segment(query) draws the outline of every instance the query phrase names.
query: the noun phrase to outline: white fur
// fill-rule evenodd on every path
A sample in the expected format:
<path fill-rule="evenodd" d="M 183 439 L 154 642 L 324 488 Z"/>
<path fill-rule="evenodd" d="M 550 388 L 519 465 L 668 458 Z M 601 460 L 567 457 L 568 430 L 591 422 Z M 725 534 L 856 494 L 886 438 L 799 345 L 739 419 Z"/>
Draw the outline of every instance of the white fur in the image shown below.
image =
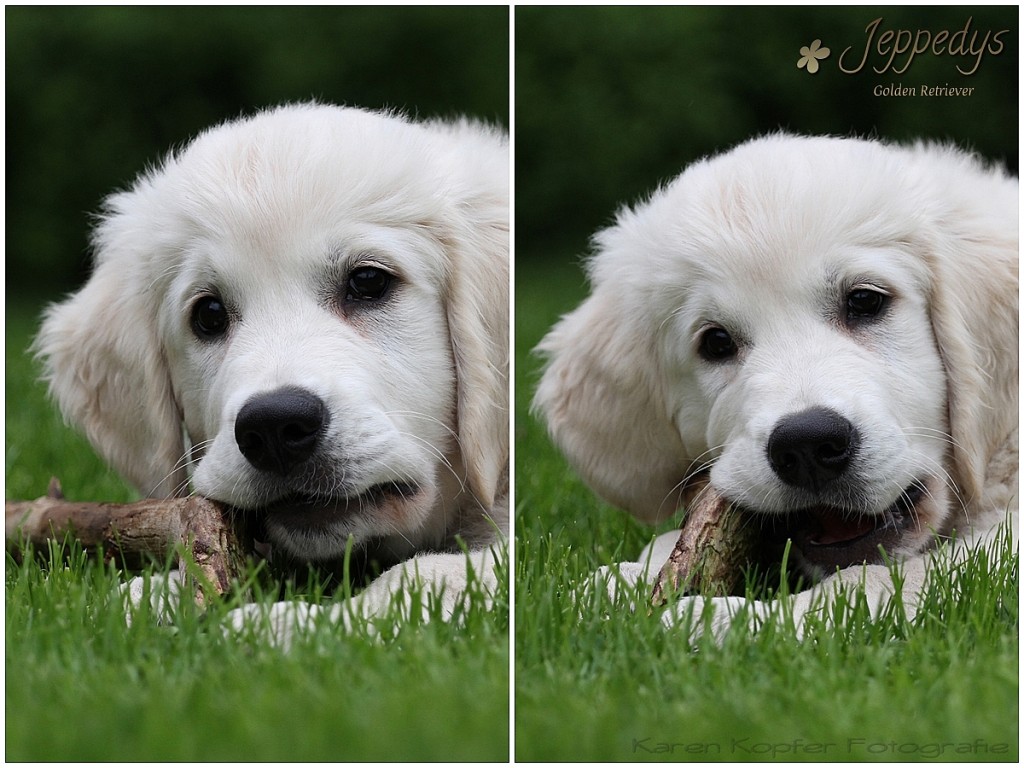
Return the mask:
<path fill-rule="evenodd" d="M 293 555 L 313 560 L 340 556 L 349 537 L 389 559 L 420 558 L 420 571 L 434 573 L 429 558 L 436 558 L 448 589 L 457 591 L 466 579 L 465 557 L 424 553 L 458 551 L 458 539 L 480 553 L 506 535 L 508 470 L 508 140 L 495 130 L 469 122 L 414 122 L 398 115 L 311 104 L 282 107 L 212 128 L 110 199 L 95 232 L 95 269 L 88 283 L 72 297 L 48 310 L 37 344 L 53 394 L 68 420 L 81 427 L 101 454 L 145 495 L 166 497 L 194 492 L 251 511 L 296 491 L 350 497 L 386 481 L 416 484 L 417 493 L 378 504 L 363 498 L 342 514 L 325 515 L 321 529 L 290 527 L 284 515 L 268 524 L 273 544 Z M 262 472 L 246 460 L 235 441 L 234 424 L 239 410 L 253 395 L 299 386 L 324 400 L 330 420 L 307 477 Z M 369 264 L 392 273 L 395 287 L 386 303 L 348 311 L 342 300 L 351 270 Z M 230 333 L 214 342 L 199 340 L 189 324 L 196 297 L 209 292 L 217 293 L 232 311 Z M 493 587 L 492 568 L 481 577 Z"/>
<path fill-rule="evenodd" d="M 872 141 L 775 135 L 748 142 L 723 155 L 698 162 L 641 204 L 621 210 L 614 225 L 598 234 L 588 268 L 593 293 L 579 308 L 562 319 L 538 347 L 550 360 L 534 400 L 554 439 L 580 474 L 603 497 L 648 522 L 664 520 L 676 511 L 684 483 L 697 472 L 710 470 L 710 483 L 732 502 L 768 516 L 814 504 L 845 506 L 851 501 L 823 490 L 819 497 L 781 482 L 769 464 L 765 447 L 774 426 L 787 414 L 825 406 L 854 424 L 862 440 L 845 489 L 865 516 L 882 515 L 915 479 L 927 481 L 927 495 L 914 509 L 915 519 L 890 555 L 906 558 L 908 605 L 923 581 L 923 553 L 954 532 L 960 544 L 987 537 L 1010 513 L 1016 532 L 1018 387 L 1018 181 L 956 149 L 926 145 L 900 147 Z M 858 285 L 881 286 L 892 298 L 884 318 L 859 328 L 843 327 L 843 298 Z M 740 352 L 734 360 L 709 362 L 697 353 L 702 331 L 710 325 L 725 326 L 738 341 Z M 677 537 L 670 532 L 639 558 L 652 567 L 626 566 L 627 579 L 654 579 Z M 851 567 L 793 601 L 798 616 L 831 582 L 864 579 L 864 569 Z M 877 602 L 893 589 L 883 565 L 868 565 L 865 588 Z M 721 613 L 732 614 L 736 599 L 718 602 Z"/>

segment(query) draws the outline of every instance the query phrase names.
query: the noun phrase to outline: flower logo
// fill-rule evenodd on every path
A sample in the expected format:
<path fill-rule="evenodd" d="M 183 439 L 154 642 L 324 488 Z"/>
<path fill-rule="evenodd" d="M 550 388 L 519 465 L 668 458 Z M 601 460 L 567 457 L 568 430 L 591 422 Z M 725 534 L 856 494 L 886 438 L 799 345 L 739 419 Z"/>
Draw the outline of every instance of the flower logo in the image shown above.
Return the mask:
<path fill-rule="evenodd" d="M 823 60 L 830 55 L 830 49 L 826 47 L 821 47 L 821 39 L 815 39 L 809 47 L 805 46 L 800 48 L 801 57 L 797 63 L 797 68 L 802 68 L 806 67 L 808 73 L 813 74 L 819 70 L 819 60 Z"/>

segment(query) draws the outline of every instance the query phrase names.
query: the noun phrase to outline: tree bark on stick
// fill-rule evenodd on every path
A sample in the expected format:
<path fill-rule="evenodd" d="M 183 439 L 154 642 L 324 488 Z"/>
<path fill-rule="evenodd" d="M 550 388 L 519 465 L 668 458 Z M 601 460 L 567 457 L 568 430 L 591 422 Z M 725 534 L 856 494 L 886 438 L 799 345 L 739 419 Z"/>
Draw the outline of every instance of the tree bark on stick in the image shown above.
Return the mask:
<path fill-rule="evenodd" d="M 679 538 L 668 560 L 662 568 L 652 594 L 652 605 L 661 605 L 672 592 L 716 596 L 736 594 L 743 585 L 743 569 L 751 563 L 758 543 L 758 528 L 738 510 L 726 501 L 707 481 L 706 476 L 691 482 L 685 493 L 684 500 L 686 511 Z"/>
<path fill-rule="evenodd" d="M 117 558 L 129 567 L 137 567 L 149 559 L 164 560 L 173 555 L 179 556 L 179 570 L 183 575 L 192 571 L 188 564 L 193 562 L 197 568 L 196 601 L 202 605 L 210 596 L 223 594 L 243 575 L 247 554 L 252 552 L 253 544 L 240 518 L 217 502 L 201 497 L 144 500 L 127 504 L 96 502 L 73 502 L 64 500 L 57 484 L 52 482 L 48 495 L 32 501 L 6 501 L 6 547 L 16 555 L 25 544 L 44 551 L 51 540 L 61 540 L 70 534 L 86 549 L 108 559 Z"/>

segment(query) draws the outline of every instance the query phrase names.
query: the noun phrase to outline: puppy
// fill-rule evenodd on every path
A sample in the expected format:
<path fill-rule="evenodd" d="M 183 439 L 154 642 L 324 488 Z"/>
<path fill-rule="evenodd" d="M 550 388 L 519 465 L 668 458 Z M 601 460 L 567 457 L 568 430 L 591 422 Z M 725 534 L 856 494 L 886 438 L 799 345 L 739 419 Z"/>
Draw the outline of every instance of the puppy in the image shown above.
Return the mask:
<path fill-rule="evenodd" d="M 560 321 L 538 347 L 549 360 L 534 401 L 554 440 L 584 479 L 604 498 L 652 524 L 673 515 L 687 482 L 708 472 L 711 486 L 767 531 L 791 540 L 793 559 L 812 588 L 791 598 L 797 621 L 845 582 L 861 583 L 876 610 L 895 589 L 885 560 L 902 560 L 904 601 L 911 613 L 924 580 L 926 554 L 942 541 L 954 538 L 956 548 L 981 544 L 1010 516 L 1016 536 L 1018 385 L 1018 181 L 957 149 L 922 144 L 904 147 L 863 140 L 775 135 L 748 142 L 719 157 L 699 161 L 638 206 L 621 210 L 612 226 L 597 234 L 587 269 L 593 292 L 581 306 Z M 677 536 L 670 532 L 621 571 L 627 579 L 654 578 Z M 711 605 L 715 625 L 723 625 L 744 600 L 724 597 Z M 695 598 L 679 602 L 670 622 L 702 601 Z"/>
<path fill-rule="evenodd" d="M 503 133 L 469 121 L 417 123 L 398 115 L 306 103 L 273 109 L 210 129 L 124 190 L 109 197 L 94 235 L 95 268 L 82 290 L 47 311 L 36 345 L 53 396 L 70 422 L 82 428 L 98 452 L 147 496 L 201 494 L 263 519 L 274 551 L 312 562 L 341 557 L 348 543 L 384 562 L 399 563 L 356 599 L 358 611 L 372 616 L 390 603 L 393 593 L 417 581 L 441 593 L 448 614 L 473 575 L 490 591 L 495 585 L 493 546 L 506 535 L 508 472 L 508 147 Z M 281 605 L 274 610 L 279 626 L 301 620 L 316 608 Z"/>

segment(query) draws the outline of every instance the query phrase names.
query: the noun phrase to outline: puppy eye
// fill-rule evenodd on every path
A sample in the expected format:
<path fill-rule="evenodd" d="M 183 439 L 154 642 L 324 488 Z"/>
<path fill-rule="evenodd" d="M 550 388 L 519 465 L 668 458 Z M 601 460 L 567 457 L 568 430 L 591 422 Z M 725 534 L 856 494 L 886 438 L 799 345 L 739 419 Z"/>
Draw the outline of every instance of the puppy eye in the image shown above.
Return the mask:
<path fill-rule="evenodd" d="M 718 327 L 711 327 L 704 331 L 700 337 L 699 350 L 700 355 L 707 361 L 723 361 L 735 356 L 737 352 L 737 347 L 732 337 L 725 329 Z"/>
<path fill-rule="evenodd" d="M 226 307 L 219 297 L 211 295 L 207 295 L 198 299 L 193 305 L 191 315 L 191 327 L 196 337 L 202 340 L 213 340 L 222 336 L 227 332 L 229 325 L 229 314 Z"/>
<path fill-rule="evenodd" d="M 377 267 L 366 266 L 357 268 L 348 276 L 346 300 L 351 301 L 379 301 L 387 295 L 392 282 L 392 276 L 384 270 Z"/>
<path fill-rule="evenodd" d="M 858 288 L 849 293 L 846 300 L 846 324 L 854 324 L 860 321 L 867 320 L 877 317 L 884 309 L 888 300 L 888 296 L 876 290 L 865 288 Z"/>

